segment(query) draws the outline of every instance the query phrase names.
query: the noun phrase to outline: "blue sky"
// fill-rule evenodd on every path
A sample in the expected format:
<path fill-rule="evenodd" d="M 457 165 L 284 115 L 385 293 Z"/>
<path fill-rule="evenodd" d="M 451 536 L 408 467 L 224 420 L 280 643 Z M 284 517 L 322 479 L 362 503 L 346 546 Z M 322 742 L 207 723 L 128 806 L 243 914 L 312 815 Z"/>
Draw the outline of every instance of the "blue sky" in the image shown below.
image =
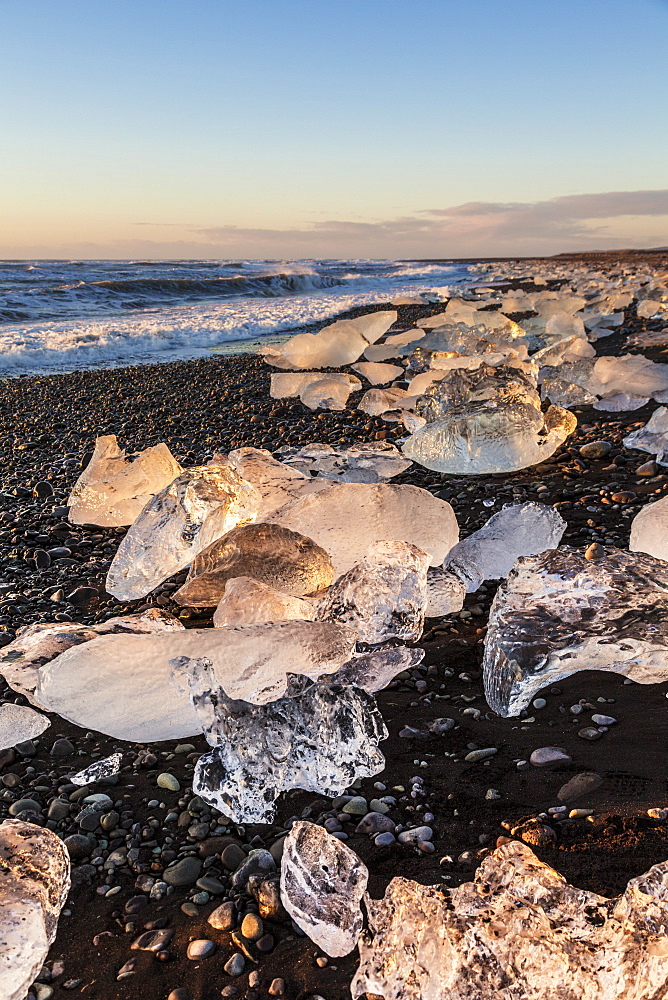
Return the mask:
<path fill-rule="evenodd" d="M 344 0 L 256 0 L 248 5 L 217 0 L 33 0 L 28 4 L 0 4 L 0 200 L 0 256 L 153 257 L 446 256 L 557 252 L 570 249 L 668 244 L 668 4 L 662 0 L 568 0 L 553 6 L 538 0 Z"/>

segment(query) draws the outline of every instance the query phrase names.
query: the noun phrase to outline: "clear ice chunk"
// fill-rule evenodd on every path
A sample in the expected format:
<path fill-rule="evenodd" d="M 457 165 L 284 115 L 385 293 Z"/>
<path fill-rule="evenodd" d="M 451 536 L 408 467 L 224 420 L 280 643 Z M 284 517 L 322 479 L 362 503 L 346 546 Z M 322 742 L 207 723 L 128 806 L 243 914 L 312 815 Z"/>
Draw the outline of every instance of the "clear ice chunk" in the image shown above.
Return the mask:
<path fill-rule="evenodd" d="M 92 458 L 76 482 L 67 501 L 69 508 L 69 520 L 76 524 L 92 524 L 108 527 L 128 526 L 132 524 L 149 501 L 181 474 L 183 470 L 164 443 L 145 449 L 131 461 L 119 447 L 115 435 L 97 437 Z"/>
<path fill-rule="evenodd" d="M 361 900 L 366 890 L 369 873 L 358 855 L 322 827 L 305 821 L 296 821 L 285 840 L 281 864 L 280 890 L 282 903 L 290 917 L 318 948 L 331 957 L 341 957 L 350 953 L 354 948 L 362 930 Z"/>
<path fill-rule="evenodd" d="M 61 839 L 48 829 L 16 819 L 7 819 L 0 826 L 0 997 L 4 1000 L 24 1000 L 32 983 L 38 976 L 56 935 L 59 916 L 70 890 L 70 862 L 68 852 Z"/>
<path fill-rule="evenodd" d="M 604 397 L 594 403 L 594 408 L 600 411 L 614 412 L 631 411 L 641 408 L 649 402 L 649 397 L 644 397 L 622 392 L 618 392 Z"/>
<path fill-rule="evenodd" d="M 305 386 L 317 380 L 321 377 L 321 373 L 317 371 L 306 372 L 272 373 L 270 377 L 270 397 L 278 399 L 293 397 L 298 397 Z"/>
<path fill-rule="evenodd" d="M 237 823 L 270 823 L 275 815 L 276 801 L 281 791 L 298 788 L 333 797 L 339 795 L 357 779 L 378 773 L 384 768 L 384 758 L 377 745 L 388 734 L 372 695 L 360 689 L 327 684 L 309 684 L 304 690 L 262 705 L 255 705 L 229 698 L 208 658 L 177 657 L 171 661 L 174 685 L 188 690 L 192 704 L 212 750 L 199 758 L 193 777 L 193 792 Z"/>
<path fill-rule="evenodd" d="M 287 594 L 300 597 L 316 593 L 329 587 L 334 578 L 332 562 L 327 552 L 310 538 L 277 524 L 258 523 L 235 527 L 196 555 L 192 563 L 186 583 L 174 594 L 174 600 L 180 604 L 195 607 L 216 607 L 224 594 L 227 581 L 240 576 L 251 577 Z"/>
<path fill-rule="evenodd" d="M 360 642 L 372 645 L 394 639 L 400 639 L 407 642 L 419 640 L 422 634 L 427 596 L 427 574 L 429 555 L 414 545 L 400 541 L 376 541 L 370 545 L 365 556 L 335 581 L 321 601 L 318 616 L 322 621 L 337 621 L 355 628 Z"/>
<path fill-rule="evenodd" d="M 401 407 L 402 403 L 408 398 L 408 394 L 406 390 L 399 388 L 390 387 L 383 389 L 377 388 L 373 388 L 366 391 L 359 402 L 357 408 L 363 412 L 373 416 L 378 416 L 397 407 Z"/>
<path fill-rule="evenodd" d="M 381 901 L 364 897 L 368 915 L 368 930 L 359 937 L 360 965 L 351 985 L 352 997 L 372 996 L 390 1000 L 577 1000 L 655 1000 L 664 995 L 668 978 L 668 951 L 664 931 L 668 918 L 668 862 L 657 865 L 644 874 L 630 880 L 623 894 L 612 899 L 569 885 L 563 876 L 537 858 L 528 846 L 514 840 L 486 856 L 472 881 L 452 889 L 423 885 L 404 878 L 393 878 Z"/>
<path fill-rule="evenodd" d="M 157 608 L 152 608 L 138 614 L 112 618 L 100 624 L 88 626 L 75 623 L 38 623 L 27 627 L 19 633 L 14 641 L 0 650 L 0 672 L 12 689 L 22 694 L 32 702 L 40 667 L 71 647 L 110 634 L 143 633 L 174 631 L 182 632 L 186 629 L 181 622 L 167 612 Z"/>
<path fill-rule="evenodd" d="M 267 363 L 284 369 L 329 368 L 350 364 L 358 360 L 366 349 L 383 335 L 397 319 L 397 311 L 384 311 L 365 314 L 353 320 L 339 320 L 325 327 L 317 334 L 304 333 L 295 335 L 283 344 L 260 349 L 259 353 L 263 354 Z"/>
<path fill-rule="evenodd" d="M 187 470 L 151 500 L 130 528 L 120 544 L 109 570 L 106 585 L 107 592 L 121 601 L 135 600 L 145 596 L 167 579 L 189 565 L 198 552 L 236 526 L 254 521 L 260 508 L 261 498 L 257 490 L 229 465 L 219 462 Z"/>
<path fill-rule="evenodd" d="M 240 576 L 227 581 L 223 595 L 213 616 L 214 627 L 218 628 L 270 623 L 294 620 L 315 620 L 317 612 L 316 602 L 310 602 L 279 591 L 256 579 L 244 576 Z"/>
<path fill-rule="evenodd" d="M 78 772 L 69 779 L 72 783 L 78 786 L 85 786 L 104 779 L 111 777 L 120 771 L 123 754 L 118 752 L 107 757 L 94 762 L 86 768 Z"/>
<path fill-rule="evenodd" d="M 486 696 L 489 706 L 502 717 L 517 716 L 541 690 L 583 670 L 613 671 L 641 684 L 657 683 L 668 679 L 668 564 L 647 554 L 606 547 L 602 559 L 589 559 L 574 549 L 564 547 L 519 559 L 494 598 L 484 645 L 483 677 Z"/>
<path fill-rule="evenodd" d="M 422 648 L 399 646 L 391 647 L 387 646 L 373 651 L 357 654 L 337 671 L 328 677 L 324 675 L 319 680 L 324 683 L 358 687 L 370 693 L 375 693 L 386 688 L 396 675 L 405 670 L 414 669 L 423 659 L 425 654 Z"/>
<path fill-rule="evenodd" d="M 257 519 L 262 522 L 270 514 L 289 501 L 305 494 L 319 492 L 330 487 L 330 482 L 325 479 L 312 479 L 302 471 L 275 459 L 268 450 L 246 447 L 230 452 L 226 459 L 243 479 L 251 483 L 262 497 Z"/>
<path fill-rule="evenodd" d="M 668 563 L 668 497 L 663 497 L 657 501 L 644 505 L 632 521 L 629 547 L 631 551 L 645 552 Z"/>
<path fill-rule="evenodd" d="M 609 396 L 620 393 L 650 398 L 654 393 L 668 390 L 668 365 L 655 363 L 641 355 L 629 355 L 600 357 L 594 362 L 590 390 L 600 396 Z"/>
<path fill-rule="evenodd" d="M 383 363 L 361 362 L 352 366 L 353 370 L 357 372 L 361 375 L 373 386 L 384 385 L 396 379 L 404 377 L 404 367 Z"/>
<path fill-rule="evenodd" d="M 51 724 L 48 718 L 29 707 L 18 705 L 10 702 L 0 703 L 0 751 L 35 738 L 45 731 Z"/>
<path fill-rule="evenodd" d="M 269 520 L 306 535 L 327 551 L 332 559 L 335 576 L 341 576 L 359 560 L 360 538 L 368 544 L 380 540 L 395 540 L 408 542 L 429 553 L 431 565 L 439 565 L 458 539 L 458 526 L 452 506 L 425 490 L 411 485 L 369 484 L 334 484 L 329 490 L 292 501 L 273 514 Z"/>
<path fill-rule="evenodd" d="M 75 724 L 123 740 L 146 743 L 154 741 L 185 738 L 201 732 L 201 726 L 187 696 L 171 686 L 169 660 L 173 656 L 206 657 L 212 661 L 217 679 L 231 698 L 262 704 L 284 697 L 288 690 L 288 673 L 313 677 L 333 673 L 351 658 L 356 644 L 356 631 L 337 623 L 291 621 L 282 623 L 220 629 L 191 629 L 180 632 L 146 635 L 106 635 L 70 649 L 40 668 L 33 701 L 36 706 L 56 713 Z"/>
<path fill-rule="evenodd" d="M 634 431 L 623 439 L 623 443 L 626 448 L 637 449 L 654 455 L 658 464 L 668 466 L 668 407 L 659 407 L 652 415 L 649 421 L 642 427 Z"/>
<path fill-rule="evenodd" d="M 563 518 L 553 507 L 531 501 L 520 504 L 508 504 L 490 518 L 483 527 L 455 545 L 446 558 L 443 568 L 455 574 L 464 582 L 468 593 L 475 592 L 485 580 L 498 580 L 506 577 L 519 557 L 536 554 L 558 547 L 567 525 Z"/>
<path fill-rule="evenodd" d="M 430 618 L 442 617 L 462 610 L 466 593 L 466 586 L 459 577 L 438 567 L 432 567 L 428 570 L 427 579 L 427 603 L 425 611 L 425 617 Z"/>
<path fill-rule="evenodd" d="M 362 385 L 358 378 L 345 374 L 321 374 L 314 380 L 308 383 L 300 390 L 299 397 L 302 403 L 310 409 L 342 410 L 346 408 L 349 395 L 353 392 L 361 389 Z"/>

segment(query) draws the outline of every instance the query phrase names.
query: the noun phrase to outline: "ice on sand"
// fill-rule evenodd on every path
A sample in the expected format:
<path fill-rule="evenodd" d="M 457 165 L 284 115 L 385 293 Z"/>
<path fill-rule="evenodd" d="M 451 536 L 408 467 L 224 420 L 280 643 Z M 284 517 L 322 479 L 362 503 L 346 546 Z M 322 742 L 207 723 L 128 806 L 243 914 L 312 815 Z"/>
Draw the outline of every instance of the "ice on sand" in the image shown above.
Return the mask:
<path fill-rule="evenodd" d="M 366 349 L 383 335 L 397 319 L 396 311 L 384 311 L 366 314 L 353 320 L 341 320 L 329 325 L 316 334 L 305 333 L 296 335 L 283 344 L 260 349 L 267 363 L 285 369 L 296 369 L 336 367 L 357 361 Z"/>

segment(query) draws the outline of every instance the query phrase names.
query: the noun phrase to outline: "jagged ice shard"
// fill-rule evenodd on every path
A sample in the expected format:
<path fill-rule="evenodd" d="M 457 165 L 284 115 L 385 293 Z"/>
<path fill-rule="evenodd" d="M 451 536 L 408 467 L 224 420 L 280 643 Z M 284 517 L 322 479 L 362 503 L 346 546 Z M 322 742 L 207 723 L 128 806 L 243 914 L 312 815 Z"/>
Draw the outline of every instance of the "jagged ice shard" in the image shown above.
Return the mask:
<path fill-rule="evenodd" d="M 350 364 L 360 358 L 364 351 L 388 330 L 397 319 L 397 311 L 384 311 L 365 314 L 352 320 L 339 320 L 325 327 L 317 334 L 297 334 L 281 345 L 273 345 L 259 350 L 268 364 L 284 369 L 325 368 Z"/>
<path fill-rule="evenodd" d="M 300 788 L 330 796 L 339 795 L 359 777 L 368 777 L 384 769 L 384 758 L 378 747 L 379 741 L 387 737 L 387 731 L 372 695 L 357 688 L 295 681 L 292 695 L 261 705 L 252 705 L 240 700 L 233 701 L 221 686 L 209 659 L 178 657 L 171 660 L 174 687 L 189 691 L 191 701 L 212 750 L 198 759 L 193 777 L 193 792 L 237 823 L 267 823 L 273 820 L 277 797 L 283 789 Z"/>
<path fill-rule="evenodd" d="M 40 972 L 56 934 L 59 916 L 70 889 L 70 864 L 68 852 L 61 839 L 47 829 L 15 819 L 7 819 L 0 826 L 0 1000 L 24 1000 L 30 986 Z"/>
<path fill-rule="evenodd" d="M 370 693 L 375 693 L 385 688 L 397 674 L 415 667 L 424 659 L 424 649 L 401 646 L 394 647 L 382 647 L 376 650 L 355 655 L 351 660 L 329 677 L 323 675 L 319 680 L 323 683 L 358 687 Z"/>
<path fill-rule="evenodd" d="M 369 928 L 359 939 L 360 965 L 350 987 L 354 998 L 367 994 L 389 1000 L 657 1000 L 668 991 L 668 946 L 664 932 L 668 921 L 668 863 L 662 863 L 629 882 L 624 893 L 612 900 L 570 885 L 559 873 L 540 861 L 527 846 L 515 840 L 490 853 L 478 868 L 474 880 L 451 890 L 394 877 L 381 901 L 365 898 Z"/>
<path fill-rule="evenodd" d="M 416 642 L 422 634 L 427 596 L 427 573 L 430 556 L 416 546 L 400 541 L 377 541 L 372 543 L 363 559 L 335 581 L 321 601 L 318 618 L 324 621 L 337 621 L 355 628 L 360 642 L 375 644 L 393 639 Z"/>
<path fill-rule="evenodd" d="M 300 401 L 310 409 L 342 410 L 346 408 L 348 398 L 350 393 L 361 389 L 361 382 L 353 376 L 345 374 L 321 374 L 319 377 L 305 385 L 299 394 Z"/>
<path fill-rule="evenodd" d="M 331 957 L 341 957 L 350 953 L 357 943 L 363 924 L 360 904 L 368 882 L 368 870 L 359 857 L 339 840 L 328 833 L 320 826 L 304 821 L 296 821 L 285 840 L 281 866 L 280 889 L 282 903 L 291 918 L 313 943 Z"/>
<path fill-rule="evenodd" d="M 277 524 L 258 523 L 236 527 L 195 556 L 185 584 L 173 596 L 179 604 L 197 607 L 212 607 L 217 605 L 224 594 L 227 581 L 240 576 L 251 577 L 289 595 L 300 597 L 316 593 L 329 587 L 334 577 L 332 562 L 327 552 L 310 538 Z"/>
<path fill-rule="evenodd" d="M 485 580 L 502 579 L 506 577 L 519 557 L 536 554 L 558 547 L 567 525 L 563 518 L 553 507 L 529 501 L 521 504 L 508 504 L 490 518 L 483 527 L 455 545 L 446 558 L 443 568 L 457 575 L 466 585 L 467 593 L 475 592 Z"/>
<path fill-rule="evenodd" d="M 181 474 L 183 470 L 164 443 L 145 449 L 132 461 L 126 458 L 126 452 L 119 448 L 115 435 L 97 437 L 92 458 L 76 482 L 67 501 L 69 508 L 69 520 L 76 524 L 94 524 L 106 527 L 128 526 L 132 524 L 149 501 Z"/>
<path fill-rule="evenodd" d="M 668 407 L 659 407 L 644 426 L 634 431 L 623 439 L 623 443 L 626 448 L 637 449 L 654 455 L 658 465 L 668 466 Z"/>
<path fill-rule="evenodd" d="M 308 495 L 288 503 L 271 516 L 270 521 L 307 535 L 328 552 L 332 560 L 336 577 L 348 571 L 359 559 L 361 538 L 367 544 L 381 540 L 395 540 L 408 542 L 429 553 L 431 565 L 439 565 L 458 539 L 458 525 L 451 505 L 425 490 L 411 485 L 369 484 L 349 484 L 337 484 L 317 495 Z"/>
<path fill-rule="evenodd" d="M 433 470 L 453 474 L 484 474 L 518 470 L 540 462 L 551 456 L 577 426 L 576 417 L 567 410 L 551 405 L 543 415 L 534 375 L 504 365 L 494 368 L 484 364 L 474 370 L 456 369 L 427 389 L 416 405 L 417 414 L 428 421 L 410 437 L 402 449 L 406 456 Z"/>
<path fill-rule="evenodd" d="M 627 676 L 637 683 L 657 683 L 668 679 L 668 564 L 649 555 L 607 547 L 602 558 L 592 561 L 572 548 L 564 547 L 520 559 L 498 590 L 491 609 L 484 650 L 483 677 L 488 705 L 501 716 L 517 716 L 540 690 L 582 670 L 608 670 Z"/>
<path fill-rule="evenodd" d="M 289 621 L 281 623 L 221 629 L 195 629 L 152 635 L 106 635 L 70 649 L 40 667 L 33 702 L 38 707 L 54 712 L 83 728 L 99 731 L 115 738 L 139 743 L 182 738 L 201 732 L 201 725 L 187 696 L 171 686 L 170 657 L 206 657 L 212 661 L 217 680 L 231 698 L 262 704 L 281 698 L 288 692 L 288 675 L 297 674 L 314 678 L 335 672 L 352 657 L 356 642 L 356 630 L 332 622 Z"/>
<path fill-rule="evenodd" d="M 264 521 L 267 516 L 289 501 L 305 494 L 319 492 L 328 488 L 331 484 L 327 479 L 312 479 L 303 472 L 275 459 L 268 450 L 245 447 L 230 452 L 227 459 L 240 476 L 252 484 L 258 491 L 261 497 L 261 504 L 257 517 L 257 521 Z"/>
<path fill-rule="evenodd" d="M 645 552 L 657 558 L 668 562 L 668 496 L 642 507 L 632 522 L 629 546 L 631 551 Z"/>
<path fill-rule="evenodd" d="M 230 465 L 220 462 L 187 470 L 148 503 L 121 542 L 108 573 L 106 586 L 107 592 L 121 601 L 135 600 L 145 596 L 167 579 L 189 565 L 197 553 L 232 528 L 255 520 L 261 504 L 261 498 L 257 490 L 240 476 Z"/>

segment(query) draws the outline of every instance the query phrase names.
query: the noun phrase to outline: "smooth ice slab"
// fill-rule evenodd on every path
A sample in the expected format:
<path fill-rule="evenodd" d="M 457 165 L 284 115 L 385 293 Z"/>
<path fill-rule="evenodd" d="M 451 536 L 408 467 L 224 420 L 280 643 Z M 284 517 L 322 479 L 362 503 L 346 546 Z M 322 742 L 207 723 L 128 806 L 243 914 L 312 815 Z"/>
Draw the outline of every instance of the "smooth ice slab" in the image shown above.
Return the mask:
<path fill-rule="evenodd" d="M 39 623 L 24 628 L 14 641 L 0 650 L 0 672 L 12 689 L 24 695 L 32 702 L 40 667 L 71 647 L 93 640 L 103 635 L 116 634 L 185 631 L 184 625 L 170 614 L 158 608 L 152 608 L 138 614 L 113 618 L 96 625 L 88 626 L 75 623 Z"/>
<path fill-rule="evenodd" d="M 657 1000 L 665 994 L 668 983 L 668 952 L 664 929 L 668 920 L 668 863 L 657 864 L 645 874 L 630 880 L 624 893 L 612 900 L 568 884 L 561 874 L 540 861 L 528 847 L 517 840 L 496 849 L 483 860 L 472 881 L 451 890 L 438 886 L 426 886 L 401 877 L 392 879 L 382 900 L 365 899 L 369 929 L 359 938 L 360 964 L 350 988 L 354 998 L 367 994 L 387 1000 L 631 1000 Z"/>
<path fill-rule="evenodd" d="M 70 864 L 68 852 L 61 839 L 48 829 L 14 819 L 7 819 L 0 826 L 0 999 L 5 1000 L 24 1000 L 30 986 L 39 974 L 56 934 L 60 912 L 68 896 L 70 885 Z"/>
<path fill-rule="evenodd" d="M 385 385 L 395 379 L 399 378 L 403 378 L 404 372 L 403 367 L 384 363 L 361 362 L 352 366 L 354 370 L 364 377 L 372 386 Z"/>
<path fill-rule="evenodd" d="M 245 447 L 230 452 L 227 459 L 240 476 L 252 484 L 261 496 L 260 508 L 257 517 L 257 521 L 264 521 L 267 516 L 289 501 L 305 494 L 319 492 L 329 487 L 330 483 L 325 479 L 312 479 L 302 471 L 275 459 L 268 450 Z"/>
<path fill-rule="evenodd" d="M 321 377 L 321 373 L 317 371 L 311 371 L 309 372 L 297 372 L 273 373 L 270 377 L 270 397 L 279 399 L 281 398 L 298 397 L 305 386 L 317 380 Z"/>
<path fill-rule="evenodd" d="M 368 882 L 368 870 L 359 857 L 339 840 L 328 833 L 320 826 L 304 821 L 299 821 L 293 824 L 285 840 L 281 864 L 280 892 L 283 905 L 291 918 L 315 945 L 331 957 L 339 957 L 349 954 L 355 946 L 362 930 L 363 919 L 360 904 Z"/>
<path fill-rule="evenodd" d="M 408 542 L 429 553 L 431 565 L 439 565 L 458 539 L 458 525 L 451 505 L 414 485 L 354 484 L 335 484 L 323 493 L 303 497 L 289 503 L 272 515 L 269 520 L 306 535 L 315 541 L 330 554 L 336 576 L 341 576 L 359 560 L 361 538 L 367 544 L 380 540 L 395 540 Z"/>
<path fill-rule="evenodd" d="M 637 449 L 654 455 L 658 464 L 668 466 L 668 407 L 659 407 L 652 415 L 649 421 L 642 427 L 634 431 L 623 439 L 623 443 L 626 448 Z"/>
<path fill-rule="evenodd" d="M 281 592 L 256 579 L 242 576 L 228 580 L 222 597 L 213 616 L 214 627 L 218 628 L 280 622 L 294 620 L 315 620 L 317 612 L 316 602 L 310 602 Z"/>
<path fill-rule="evenodd" d="M 10 702 L 0 703 L 0 751 L 35 738 L 45 731 L 52 724 L 45 716 L 26 706 L 17 705 Z"/>
<path fill-rule="evenodd" d="M 342 410 L 346 408 L 349 394 L 362 388 L 362 383 L 354 377 L 346 374 L 322 374 L 317 379 L 310 382 L 303 387 L 299 394 L 300 401 L 310 409 Z"/>
<path fill-rule="evenodd" d="M 668 564 L 647 554 L 606 547 L 604 557 L 592 561 L 574 549 L 564 547 L 520 559 L 498 590 L 491 609 L 483 659 L 483 678 L 488 705 L 502 717 L 517 716 L 540 690 L 583 670 L 607 670 L 627 676 L 639 683 L 657 683 L 668 679 Z"/>
<path fill-rule="evenodd" d="M 508 504 L 490 518 L 483 527 L 458 543 L 446 557 L 444 568 L 457 575 L 466 585 L 467 593 L 475 592 L 485 580 L 494 580 L 506 578 L 519 556 L 532 555 L 558 547 L 566 527 L 566 522 L 553 507 L 533 502 L 519 504 Z"/>
<path fill-rule="evenodd" d="M 122 601 L 135 600 L 145 596 L 167 579 L 189 565 L 196 554 L 216 539 L 238 525 L 254 521 L 261 505 L 261 497 L 256 489 L 227 464 L 216 463 L 187 470 L 151 500 L 131 527 L 119 547 L 108 572 L 106 587 L 108 593 Z"/>
<path fill-rule="evenodd" d="M 261 705 L 251 705 L 241 701 L 232 701 L 219 683 L 210 661 L 204 658 L 177 657 L 171 661 L 174 685 L 188 692 L 212 751 L 199 757 L 193 777 L 193 792 L 237 823 L 270 823 L 274 817 L 276 800 L 282 790 L 300 788 L 333 797 L 340 794 L 357 779 L 378 773 L 384 768 L 384 759 L 377 743 L 389 735 L 371 694 L 359 689 L 319 683 L 308 685 L 302 692 Z"/>
<path fill-rule="evenodd" d="M 353 320 L 341 320 L 327 326 L 317 334 L 304 333 L 296 335 L 283 344 L 260 349 L 259 353 L 263 354 L 267 363 L 286 369 L 295 369 L 335 367 L 350 364 L 358 359 L 368 347 L 381 337 L 397 319 L 396 311 L 383 311 L 363 315 Z"/>
<path fill-rule="evenodd" d="M 310 538 L 277 524 L 258 523 L 236 527 L 210 545 L 195 557 L 184 585 L 175 593 L 174 598 L 179 604 L 197 607 L 215 607 L 223 597 L 227 581 L 240 576 L 251 577 L 287 594 L 300 597 L 316 593 L 330 586 L 334 577 L 332 562 L 327 552 Z"/>
<path fill-rule="evenodd" d="M 360 642 L 374 645 L 394 638 L 409 642 L 419 640 L 422 634 L 427 596 L 427 571 L 430 557 L 424 551 L 409 543 L 398 541 L 378 541 L 371 544 L 364 558 L 335 581 L 321 601 L 318 616 L 322 621 L 337 621 L 355 628 Z"/>
<path fill-rule="evenodd" d="M 164 443 L 145 449 L 132 461 L 126 458 L 126 452 L 119 448 L 115 435 L 97 437 L 92 458 L 76 482 L 67 501 L 69 508 L 69 520 L 76 524 L 94 524 L 106 527 L 128 526 L 132 524 L 149 501 L 181 474 L 183 470 Z"/>
<path fill-rule="evenodd" d="M 142 742 L 183 738 L 202 731 L 188 697 L 171 686 L 170 658 L 206 656 L 212 661 L 218 681 L 230 697 L 260 704 L 284 697 L 288 688 L 288 673 L 313 677 L 333 673 L 351 658 L 356 642 L 355 630 L 336 623 L 293 621 L 282 623 L 220 629 L 192 629 L 172 634 L 103 636 L 64 652 L 40 668 L 33 700 L 38 707 L 54 712 L 76 724 L 119 739 Z"/>
<path fill-rule="evenodd" d="M 629 547 L 631 551 L 644 552 L 664 561 L 668 562 L 668 496 L 642 507 L 632 522 Z"/>

